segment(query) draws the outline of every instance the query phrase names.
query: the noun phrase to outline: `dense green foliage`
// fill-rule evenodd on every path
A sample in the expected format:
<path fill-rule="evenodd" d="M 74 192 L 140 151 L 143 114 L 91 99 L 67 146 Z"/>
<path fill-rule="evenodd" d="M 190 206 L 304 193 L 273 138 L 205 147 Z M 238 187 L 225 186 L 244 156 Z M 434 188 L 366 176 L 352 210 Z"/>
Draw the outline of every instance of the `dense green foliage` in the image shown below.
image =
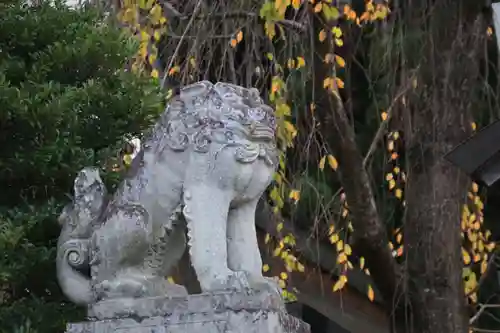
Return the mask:
<path fill-rule="evenodd" d="M 0 332 L 10 333 L 17 332 L 63 332 L 65 321 L 81 319 L 82 312 L 66 302 L 58 287 L 55 275 L 55 246 L 59 230 L 57 218 L 62 206 L 68 202 L 73 180 L 78 170 L 89 165 L 106 165 L 126 133 L 141 133 L 162 109 L 162 99 L 156 83 L 126 71 L 126 59 L 135 53 L 135 44 L 116 29 L 103 23 L 103 18 L 88 9 L 73 10 L 59 4 L 30 7 L 15 1 L 4 1 L 0 5 L 0 251 Z M 111 175 L 103 170 L 108 181 Z"/>

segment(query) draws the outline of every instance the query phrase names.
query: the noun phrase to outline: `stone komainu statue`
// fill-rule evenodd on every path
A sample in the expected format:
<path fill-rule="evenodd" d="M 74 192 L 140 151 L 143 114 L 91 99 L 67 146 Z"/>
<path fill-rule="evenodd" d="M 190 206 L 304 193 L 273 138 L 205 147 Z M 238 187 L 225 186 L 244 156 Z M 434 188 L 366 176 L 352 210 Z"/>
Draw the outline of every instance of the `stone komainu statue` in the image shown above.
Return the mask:
<path fill-rule="evenodd" d="M 255 90 L 224 83 L 213 84 L 203 81 L 186 87 L 171 101 L 131 165 L 130 172 L 115 194 L 109 199 L 97 169 L 87 168 L 80 172 L 75 181 L 73 202 L 66 207 L 60 217 L 62 229 L 58 245 L 57 269 L 59 282 L 65 294 L 75 303 L 92 304 L 104 299 L 186 295 L 186 288 L 168 282 L 165 277 L 184 251 L 186 243 L 184 232 L 186 225 L 175 218 L 175 213 L 181 211 L 187 224 L 188 243 L 192 263 L 203 291 L 250 288 L 275 290 L 276 284 L 261 275 L 262 262 L 257 242 L 254 217 L 257 202 L 270 182 L 277 164 L 277 152 L 275 144 L 275 122 L 272 109 L 264 104 Z"/>

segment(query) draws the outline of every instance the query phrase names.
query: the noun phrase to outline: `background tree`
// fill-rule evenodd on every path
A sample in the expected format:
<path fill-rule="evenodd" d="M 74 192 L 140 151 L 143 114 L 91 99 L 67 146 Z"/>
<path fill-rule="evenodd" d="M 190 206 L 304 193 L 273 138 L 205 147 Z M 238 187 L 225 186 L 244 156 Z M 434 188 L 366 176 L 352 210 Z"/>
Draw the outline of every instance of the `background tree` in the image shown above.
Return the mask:
<path fill-rule="evenodd" d="M 156 84 L 151 79 L 135 75 L 124 70 L 128 58 L 136 52 L 138 45 L 115 27 L 105 24 L 102 16 L 92 10 L 82 9 L 72 10 L 61 4 L 51 5 L 43 3 L 31 8 L 20 1 L 13 0 L 0 3 L 0 254 L 0 332 L 63 332 L 66 321 L 83 319 L 83 312 L 67 302 L 60 292 L 55 275 L 55 249 L 59 228 L 56 220 L 62 208 L 69 200 L 68 195 L 77 172 L 84 166 L 101 166 L 107 182 L 112 185 L 119 174 L 111 170 L 118 163 L 114 158 L 125 133 L 140 134 L 163 109 L 163 100 Z"/>
<path fill-rule="evenodd" d="M 280 166 L 262 209 L 271 205 L 275 214 L 264 222 L 275 225 L 278 238 L 268 243 L 274 255 L 282 258 L 286 270 L 280 274 L 280 283 L 289 299 L 295 296 L 289 284 L 294 274 L 309 274 L 296 247 L 296 231 L 306 231 L 312 241 L 331 244 L 329 256 L 336 256 L 334 292 L 341 291 L 356 271 L 366 274 L 368 282 L 362 287 L 371 301 L 381 299 L 397 332 L 465 332 L 469 328 L 476 329 L 489 295 L 478 293 L 485 276 L 491 276 L 495 246 L 483 215 L 484 192 L 443 160 L 443 155 L 483 124 L 498 118 L 497 54 L 487 53 L 488 32 L 481 2 L 461 0 L 403 1 L 389 5 L 384 1 L 353 1 L 351 5 L 325 0 L 249 0 L 227 1 L 125 0 L 112 3 L 121 27 L 135 38 L 140 47 L 127 64 L 139 78 L 146 73 L 159 81 L 168 90 L 199 80 L 226 81 L 259 88 L 264 98 L 275 107 L 279 126 Z M 9 6 L 1 25 L 7 50 L 25 50 L 0 54 L 10 81 L 1 95 L 15 111 L 1 121 L 17 130 L 2 138 L 7 146 L 2 184 L 17 184 L 6 190 L 3 224 L 8 226 L 4 243 L 13 253 L 6 268 L 32 272 L 18 281 L 9 270 L 3 274 L 10 319 L 39 311 L 24 289 L 46 302 L 59 301 L 58 294 L 45 295 L 32 276 L 41 269 L 32 263 L 46 262 L 57 230 L 43 225 L 57 214 L 55 210 L 35 223 L 25 217 L 40 216 L 50 197 L 62 201 L 79 166 L 98 163 L 122 133 L 142 131 L 146 113 L 132 121 L 134 111 L 160 109 L 143 102 L 145 96 L 132 77 L 119 71 L 128 52 L 110 48 L 122 43 L 116 31 L 100 19 L 85 21 L 85 30 L 70 29 L 86 12 L 65 10 L 63 28 L 28 37 L 13 18 L 15 14 L 32 15 L 33 20 L 20 21 L 29 27 L 38 26 L 49 7 L 30 9 Z M 32 259 L 20 266 L 16 253 L 41 248 L 46 260 Z M 43 281 L 56 290 L 54 277 L 43 277 Z M 18 90 L 34 98 L 19 98 Z M 40 126 L 46 121 L 59 126 Z M 41 85 L 50 77 L 55 83 Z M 114 109 L 123 102 L 130 107 Z M 106 64 L 115 59 L 112 71 Z M 69 52 L 79 44 L 79 53 Z M 97 76 L 89 82 L 87 73 Z M 32 44 L 39 39 L 51 42 Z M 106 74 L 116 79 L 104 80 Z M 289 221 L 293 228 L 283 227 Z"/>
<path fill-rule="evenodd" d="M 259 88 L 270 103 L 275 106 L 280 125 L 279 136 L 282 162 L 269 197 L 275 212 L 295 221 L 295 227 L 310 230 L 318 242 L 327 239 L 334 245 L 338 263 L 336 292 L 346 285 L 351 270 L 363 270 L 374 282 L 366 288 L 367 297 L 382 296 L 388 313 L 398 330 L 426 332 L 465 332 L 475 319 L 467 316 L 478 311 L 477 294 L 481 275 L 489 269 L 495 247 L 489 231 L 484 228 L 483 204 L 476 183 L 469 189 L 468 179 L 443 159 L 443 155 L 473 132 L 479 124 L 491 121 L 497 93 L 484 71 L 491 60 L 486 52 L 487 24 L 482 2 L 441 0 L 425 1 L 401 1 L 389 8 L 385 2 L 367 1 L 353 2 L 352 6 L 320 0 L 301 1 L 281 0 L 256 2 L 242 1 L 162 1 L 126 1 L 121 4 L 122 18 L 142 40 L 144 52 L 136 58 L 154 76 L 161 76 L 168 86 L 175 82 L 183 84 L 201 79 L 222 80 Z M 284 234 L 273 252 L 282 257 L 290 271 L 299 269 L 293 234 Z M 283 231 L 282 217 L 276 217 L 277 232 Z M 147 24 L 140 17 L 153 18 L 153 12 L 159 15 Z M 150 43 L 155 44 L 154 53 L 148 52 Z M 285 273 L 281 281 L 285 289 L 287 283 Z"/>

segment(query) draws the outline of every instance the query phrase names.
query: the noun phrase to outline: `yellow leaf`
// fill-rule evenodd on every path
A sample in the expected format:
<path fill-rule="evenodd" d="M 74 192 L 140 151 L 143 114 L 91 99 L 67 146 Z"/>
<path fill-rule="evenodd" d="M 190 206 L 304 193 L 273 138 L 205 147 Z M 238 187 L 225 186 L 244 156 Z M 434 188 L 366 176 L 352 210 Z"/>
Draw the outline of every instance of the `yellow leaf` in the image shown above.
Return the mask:
<path fill-rule="evenodd" d="M 481 274 L 484 274 L 486 271 L 488 266 L 488 262 L 487 260 L 483 260 L 481 263 L 481 268 L 480 266 Z"/>
<path fill-rule="evenodd" d="M 388 143 L 388 144 L 387 148 L 389 152 L 393 151 L 394 149 L 394 141 L 390 140 Z"/>
<path fill-rule="evenodd" d="M 396 198 L 400 199 L 402 198 L 402 194 L 403 194 L 402 190 L 398 188 L 398 189 L 395 190 L 395 194 Z"/>
<path fill-rule="evenodd" d="M 320 160 L 319 165 L 319 169 L 322 170 L 324 169 L 325 164 L 326 160 L 326 156 L 323 156 Z"/>
<path fill-rule="evenodd" d="M 344 83 L 340 78 L 336 77 L 335 79 L 336 79 L 337 86 L 339 89 L 343 89 L 344 87 Z"/>
<path fill-rule="evenodd" d="M 303 266 L 301 263 L 298 263 L 297 266 L 297 270 L 300 272 L 304 272 L 305 270 L 304 264 Z"/>
<path fill-rule="evenodd" d="M 372 287 L 370 286 L 372 285 L 368 285 L 368 288 L 367 295 L 369 299 L 369 300 L 373 302 L 374 300 L 374 292 Z"/>
<path fill-rule="evenodd" d="M 398 244 L 400 244 L 402 240 L 402 234 L 400 233 L 398 233 L 396 237 L 396 240 Z"/>
<path fill-rule="evenodd" d="M 268 264 L 264 264 L 262 268 L 263 272 L 267 272 L 271 269 L 270 268 Z"/>
<path fill-rule="evenodd" d="M 159 77 L 159 73 L 157 69 L 153 69 L 151 73 L 151 75 L 152 77 L 157 78 Z"/>
<path fill-rule="evenodd" d="M 473 193 L 477 193 L 479 189 L 478 184 L 474 182 L 472 184 L 472 189 Z"/>
<path fill-rule="evenodd" d="M 334 170 L 337 170 L 338 166 L 338 163 L 334 156 L 329 154 L 327 157 L 328 157 L 328 163 L 330 167 Z"/>
<path fill-rule="evenodd" d="M 486 230 L 485 235 L 485 239 L 488 240 L 491 236 L 491 231 L 490 230 Z"/>
<path fill-rule="evenodd" d="M 364 257 L 360 257 L 359 261 L 359 265 L 360 269 L 364 269 L 365 262 L 365 258 Z"/>
<path fill-rule="evenodd" d="M 335 80 L 332 77 L 328 77 L 324 79 L 323 83 L 323 87 L 326 89 L 334 90 L 334 84 Z"/>
<path fill-rule="evenodd" d="M 156 54 L 153 53 L 149 55 L 148 59 L 150 64 L 153 65 L 154 65 L 154 64 L 156 60 Z"/>
<path fill-rule="evenodd" d="M 273 256 L 275 257 L 280 255 L 281 251 L 281 249 L 282 248 L 278 247 L 273 251 Z"/>
<path fill-rule="evenodd" d="M 345 285 L 347 281 L 347 276 L 346 278 L 343 274 L 339 279 L 334 285 L 333 287 L 333 291 L 335 292 L 342 289 Z"/>
<path fill-rule="evenodd" d="M 127 166 L 131 164 L 132 162 L 132 156 L 131 154 L 127 154 L 123 156 L 123 161 Z"/>
<path fill-rule="evenodd" d="M 492 252 L 495 248 L 496 245 L 495 242 L 493 242 L 489 243 L 487 246 L 486 244 L 486 250 L 487 248 L 488 252 Z"/>
<path fill-rule="evenodd" d="M 347 255 L 343 252 L 338 255 L 337 260 L 339 264 L 342 264 L 347 261 Z"/>
<path fill-rule="evenodd" d="M 390 181 L 390 180 L 394 179 L 394 177 L 392 173 L 388 173 L 386 176 L 386 181 Z"/>
<path fill-rule="evenodd" d="M 292 190 L 291 192 L 290 190 L 289 198 L 295 201 L 299 201 L 300 199 L 300 191 L 298 190 Z"/>
<path fill-rule="evenodd" d="M 266 34 L 271 41 L 276 35 L 276 25 L 272 22 L 265 21 L 264 26 Z"/>
<path fill-rule="evenodd" d="M 351 255 L 352 253 L 352 249 L 349 244 L 345 244 L 344 247 L 344 251 L 347 255 Z"/>
<path fill-rule="evenodd" d="M 298 69 L 305 66 L 305 61 L 303 57 L 297 57 L 297 66 L 296 68 Z"/>
<path fill-rule="evenodd" d="M 462 255 L 464 264 L 468 265 L 469 263 L 470 265 L 471 259 L 471 258 L 468 252 L 462 247 Z"/>
<path fill-rule="evenodd" d="M 393 137 L 395 141 L 396 140 L 398 139 L 400 135 L 398 131 L 397 131 L 393 133 Z"/>
<path fill-rule="evenodd" d="M 237 33 L 236 38 L 236 39 L 238 43 L 242 41 L 243 37 L 243 32 L 241 30 Z"/>
<path fill-rule="evenodd" d="M 342 35 L 342 30 L 337 26 L 336 26 L 332 28 L 332 32 L 335 36 L 336 38 L 340 38 Z"/>
<path fill-rule="evenodd" d="M 301 5 L 301 0 L 292 0 L 292 7 L 295 9 L 299 9 Z"/>
<path fill-rule="evenodd" d="M 322 9 L 322 3 L 317 3 L 319 4 L 316 4 L 314 8 L 314 12 L 317 13 L 321 11 Z"/>
<path fill-rule="evenodd" d="M 471 125 L 472 130 L 475 131 L 477 128 L 477 126 L 475 122 L 472 122 Z"/>
<path fill-rule="evenodd" d="M 281 274 L 280 272 L 280 278 L 283 280 L 287 280 L 288 276 L 286 272 L 282 272 Z"/>
<path fill-rule="evenodd" d="M 386 121 L 388 117 L 388 116 L 387 112 L 382 112 L 381 115 L 381 119 L 384 121 Z"/>
<path fill-rule="evenodd" d="M 322 7 L 322 11 L 324 16 L 327 21 L 334 20 L 338 19 L 339 15 L 339 11 L 338 10 L 335 6 L 332 6 L 325 4 Z"/>
<path fill-rule="evenodd" d="M 179 66 L 176 66 L 172 67 L 169 71 L 168 75 L 171 76 L 180 71 L 180 67 Z"/>
<path fill-rule="evenodd" d="M 286 130 L 291 134 L 292 138 L 293 138 L 297 135 L 297 131 L 295 127 L 292 123 L 288 121 L 284 121 L 284 125 Z"/>
<path fill-rule="evenodd" d="M 326 34 L 325 30 L 322 29 L 319 33 L 318 37 L 320 42 L 323 42 L 326 38 L 327 35 Z"/>
<path fill-rule="evenodd" d="M 196 61 L 195 57 L 191 57 L 190 56 L 189 63 L 191 66 L 191 67 L 196 68 Z"/>
<path fill-rule="evenodd" d="M 345 66 L 345 61 L 341 56 L 337 55 L 335 55 L 335 60 L 339 67 L 344 68 Z"/>
<path fill-rule="evenodd" d="M 168 282 L 169 282 L 173 284 L 175 284 L 175 282 L 172 276 L 168 276 L 170 277 L 167 277 Z"/>
<path fill-rule="evenodd" d="M 336 244 L 336 248 L 338 252 L 342 251 L 344 246 L 342 245 L 344 244 L 342 240 L 339 240 Z"/>
<path fill-rule="evenodd" d="M 343 40 L 339 38 L 335 38 L 335 44 L 340 47 L 344 46 L 343 45 Z"/>
<path fill-rule="evenodd" d="M 167 97 L 166 97 L 168 101 L 173 95 L 173 89 L 168 89 L 167 92 Z"/>
<path fill-rule="evenodd" d="M 157 30 L 156 30 L 153 35 L 155 40 L 155 41 L 159 41 L 161 38 L 161 32 Z"/>
<path fill-rule="evenodd" d="M 270 240 L 270 234 L 266 234 L 265 237 L 265 244 L 267 244 Z"/>
<path fill-rule="evenodd" d="M 490 25 L 487 29 L 487 35 L 490 36 L 493 34 L 493 30 L 491 26 Z"/>
<path fill-rule="evenodd" d="M 389 189 L 392 190 L 396 185 L 394 178 L 393 180 L 392 178 L 389 182 Z"/>
<path fill-rule="evenodd" d="M 335 233 L 332 235 L 331 235 L 329 239 L 332 244 L 334 244 L 338 242 L 339 240 L 339 235 Z"/>
<path fill-rule="evenodd" d="M 145 31 L 143 29 L 140 33 L 141 40 L 144 41 L 148 41 L 150 39 L 150 35 Z"/>
<path fill-rule="evenodd" d="M 280 279 L 278 282 L 279 287 L 283 289 L 287 286 L 286 285 L 285 281 Z"/>
<path fill-rule="evenodd" d="M 284 226 L 282 222 L 280 222 L 277 226 L 276 228 L 279 233 L 283 228 Z"/>

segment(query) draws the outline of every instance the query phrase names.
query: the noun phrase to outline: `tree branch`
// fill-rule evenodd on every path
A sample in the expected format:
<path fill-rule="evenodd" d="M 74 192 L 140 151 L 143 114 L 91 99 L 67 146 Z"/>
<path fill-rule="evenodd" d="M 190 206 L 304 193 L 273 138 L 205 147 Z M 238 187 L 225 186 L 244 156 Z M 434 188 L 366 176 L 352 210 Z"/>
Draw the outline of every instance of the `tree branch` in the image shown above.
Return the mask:
<path fill-rule="evenodd" d="M 339 161 L 339 177 L 342 184 L 348 201 L 354 229 L 354 247 L 358 253 L 366 258 L 367 265 L 370 270 L 374 282 L 390 310 L 393 301 L 396 297 L 401 274 L 388 246 L 388 239 L 385 227 L 379 217 L 370 183 L 368 174 L 364 167 L 363 158 L 356 144 L 354 130 L 351 126 L 338 91 L 334 91 L 331 97 L 331 119 L 325 119 L 331 129 L 331 136 L 329 143 Z"/>
<path fill-rule="evenodd" d="M 239 17 L 248 18 L 259 18 L 259 14 L 249 11 L 231 11 L 227 12 L 217 13 L 213 13 L 206 15 L 200 15 L 195 19 L 199 20 L 214 19 L 237 18 Z M 166 17 L 175 17 L 181 20 L 190 20 L 193 15 L 192 13 L 184 14 L 175 9 L 168 1 L 164 0 L 160 2 L 166 10 Z M 292 29 L 297 30 L 302 32 L 306 30 L 306 26 L 299 22 L 291 20 L 284 19 L 276 21 L 276 23 Z"/>

